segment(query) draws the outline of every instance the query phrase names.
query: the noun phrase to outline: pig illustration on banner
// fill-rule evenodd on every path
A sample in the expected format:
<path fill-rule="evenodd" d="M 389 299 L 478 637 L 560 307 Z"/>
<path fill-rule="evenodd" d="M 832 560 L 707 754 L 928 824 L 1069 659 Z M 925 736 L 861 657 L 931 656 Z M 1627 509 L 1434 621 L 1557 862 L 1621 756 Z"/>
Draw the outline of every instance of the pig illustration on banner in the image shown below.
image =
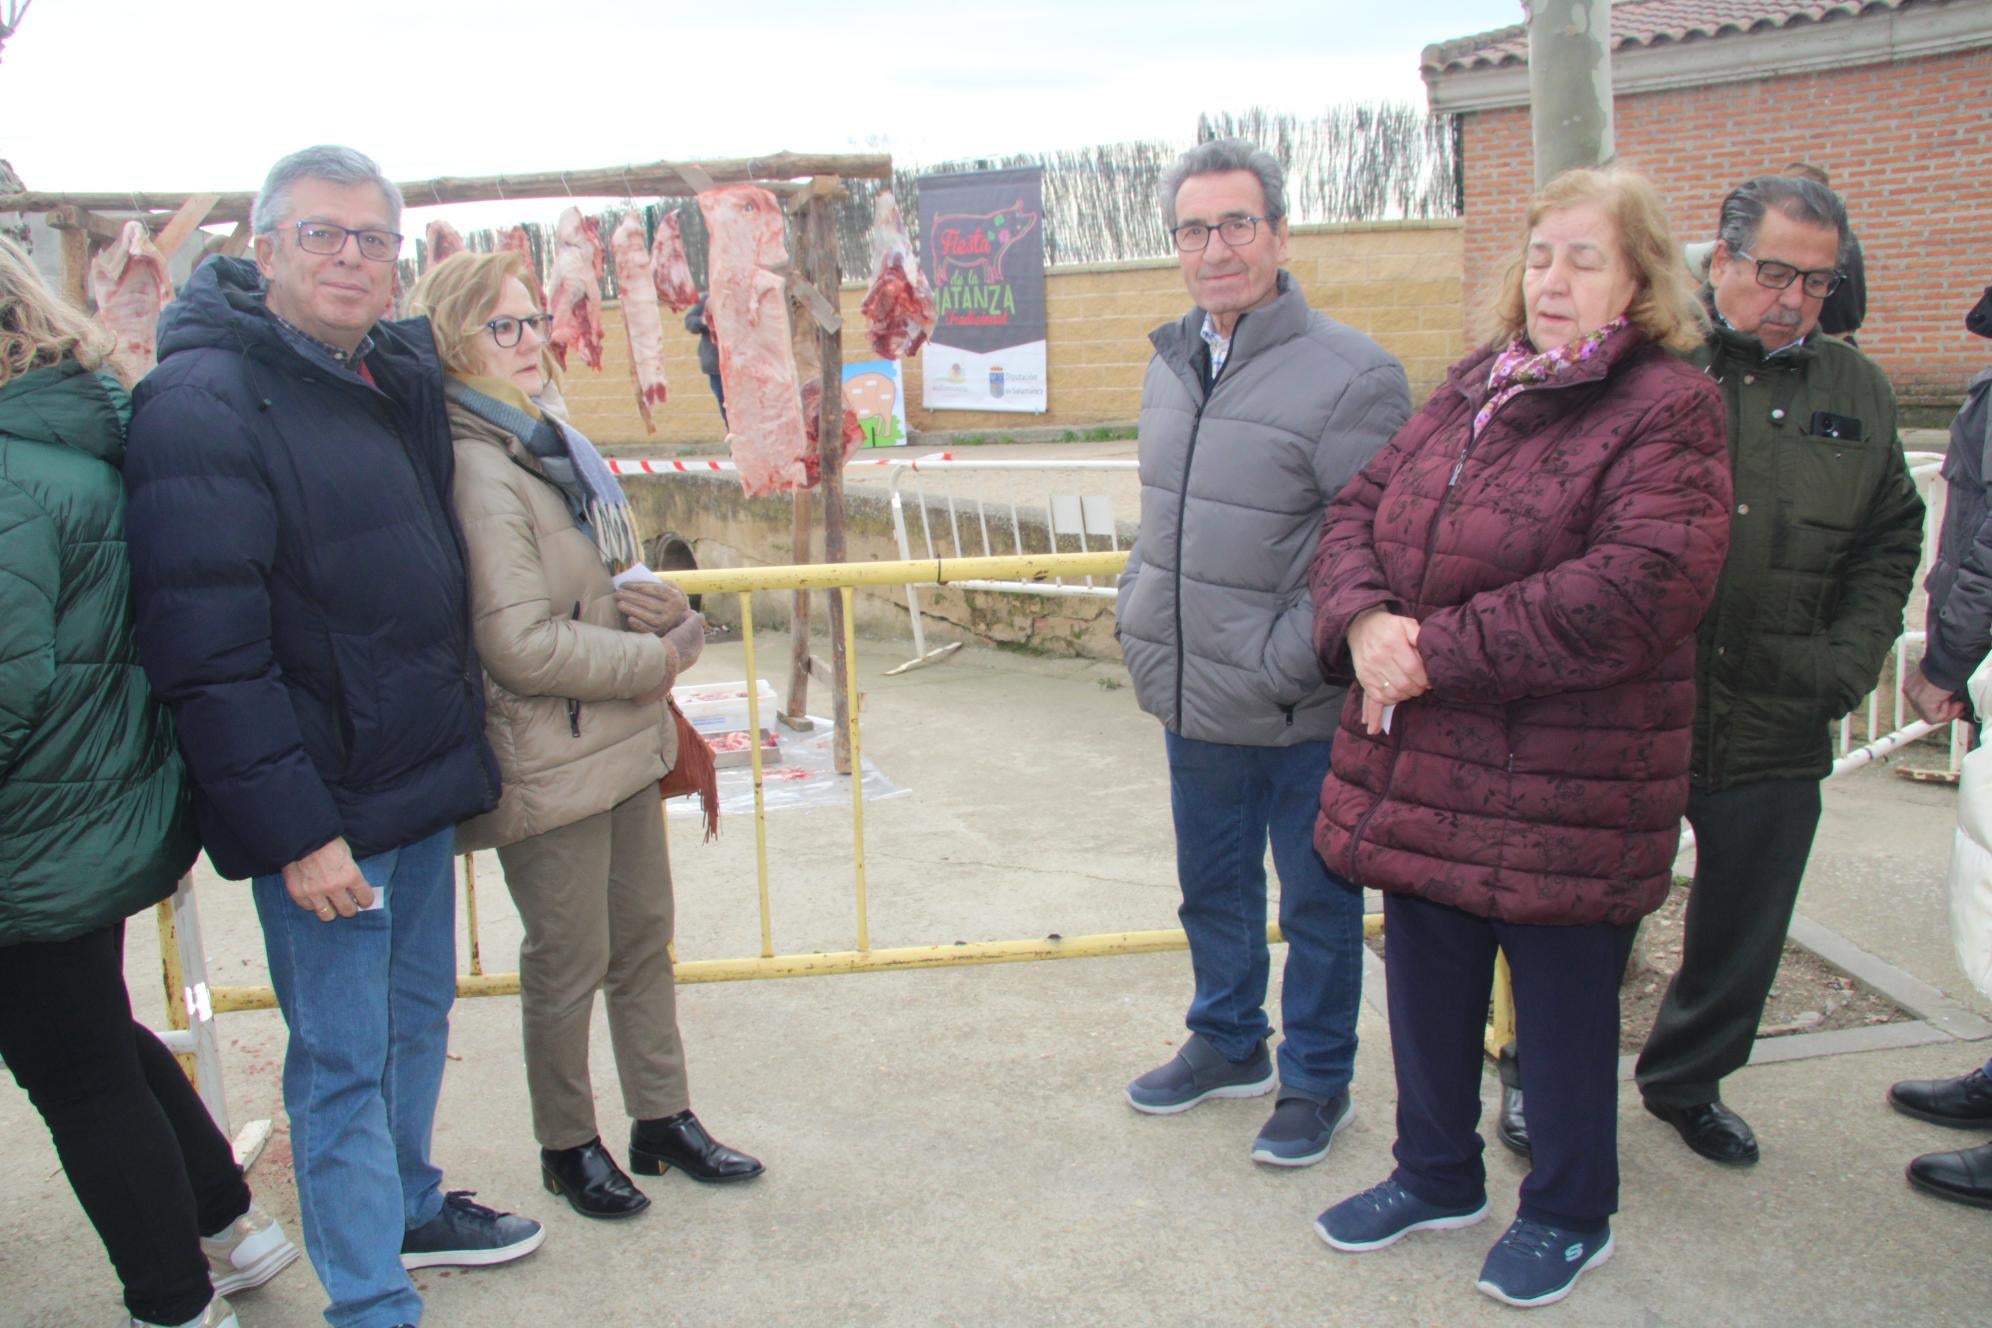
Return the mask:
<path fill-rule="evenodd" d="M 998 285 L 1004 281 L 1003 261 L 1011 248 L 1038 226 L 1040 218 L 1019 201 L 1011 207 L 987 214 L 940 214 L 934 217 L 931 238 L 935 284 L 947 284 L 952 271 L 980 269 L 982 282 Z"/>

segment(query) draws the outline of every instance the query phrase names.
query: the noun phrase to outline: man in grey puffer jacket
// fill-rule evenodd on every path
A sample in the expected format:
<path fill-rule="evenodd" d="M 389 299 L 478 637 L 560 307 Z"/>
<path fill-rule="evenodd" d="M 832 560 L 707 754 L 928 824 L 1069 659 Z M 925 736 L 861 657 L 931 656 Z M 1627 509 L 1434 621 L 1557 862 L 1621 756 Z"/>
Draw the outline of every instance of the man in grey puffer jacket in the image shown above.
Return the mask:
<path fill-rule="evenodd" d="M 1128 1085 L 1129 1104 L 1148 1114 L 1180 1113 L 1211 1097 L 1261 1096 L 1276 1083 L 1267 1043 L 1266 852 L 1269 840 L 1281 883 L 1279 918 L 1287 945 L 1276 1108 L 1253 1144 L 1255 1161 L 1294 1167 L 1320 1161 L 1348 1114 L 1361 974 L 1361 891 L 1328 871 L 1311 846 L 1313 824 L 1344 692 L 1325 683 L 1314 653 L 1307 576 L 1325 505 L 1409 417 L 1408 385 L 1400 364 L 1368 338 L 1311 310 L 1293 277 L 1279 268 L 1289 247 L 1282 167 L 1272 156 L 1236 138 L 1202 144 L 1179 159 L 1162 180 L 1162 207 L 1195 308 L 1153 334 L 1140 417 L 1141 531 L 1119 585 L 1117 632 L 1140 705 L 1164 724 L 1183 905 L 1195 979 L 1188 1040 L 1174 1058 Z"/>

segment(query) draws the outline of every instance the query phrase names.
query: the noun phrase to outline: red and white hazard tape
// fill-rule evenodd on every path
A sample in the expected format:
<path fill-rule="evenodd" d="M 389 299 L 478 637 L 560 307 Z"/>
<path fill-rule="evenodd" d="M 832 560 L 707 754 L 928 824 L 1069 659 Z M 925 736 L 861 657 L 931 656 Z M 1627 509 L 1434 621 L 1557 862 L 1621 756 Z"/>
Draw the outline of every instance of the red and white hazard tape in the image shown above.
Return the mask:
<path fill-rule="evenodd" d="M 667 459 L 628 459 L 604 457 L 610 469 L 616 475 L 661 475 L 737 471 L 737 466 L 730 461 L 716 458 L 683 460 Z M 868 457 L 846 461 L 846 468 L 903 466 L 916 470 L 922 465 L 955 460 L 952 453 L 945 452 L 913 458 L 887 457 Z"/>

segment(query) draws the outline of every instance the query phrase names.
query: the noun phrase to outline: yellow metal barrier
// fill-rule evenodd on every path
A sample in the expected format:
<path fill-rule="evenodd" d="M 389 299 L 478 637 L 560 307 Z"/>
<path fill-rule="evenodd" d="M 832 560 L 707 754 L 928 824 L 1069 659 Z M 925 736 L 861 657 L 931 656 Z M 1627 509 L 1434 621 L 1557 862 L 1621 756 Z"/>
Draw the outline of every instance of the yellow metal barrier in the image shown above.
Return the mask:
<path fill-rule="evenodd" d="M 739 602 L 750 734 L 761 732 L 752 603 L 752 592 L 809 589 L 835 590 L 842 597 L 850 744 L 856 946 L 852 951 L 776 954 L 770 907 L 762 748 L 750 743 L 761 954 L 755 957 L 680 961 L 675 970 L 679 983 L 794 977 L 1163 952 L 1188 948 L 1185 934 L 1178 929 L 873 949 L 870 945 L 864 843 L 864 818 L 853 590 L 858 586 L 904 586 L 976 580 L 1044 580 L 1115 575 L 1125 566 L 1126 551 L 687 571 L 670 578 L 688 594 L 736 594 Z M 484 974 L 478 937 L 475 869 L 466 857 L 464 878 L 470 941 L 470 971 L 457 982 L 461 997 L 511 995 L 520 991 L 517 973 Z M 1513 1008 L 1505 958 L 1497 967 L 1493 1019 L 1486 1034 L 1490 1055 L 1513 1036 Z M 267 985 L 212 987 L 212 1009 L 219 1011 L 273 1008 L 275 994 Z M 1381 935 L 1381 915 L 1365 917 L 1365 935 Z M 1270 943 L 1283 940 L 1276 925 L 1267 927 Z"/>

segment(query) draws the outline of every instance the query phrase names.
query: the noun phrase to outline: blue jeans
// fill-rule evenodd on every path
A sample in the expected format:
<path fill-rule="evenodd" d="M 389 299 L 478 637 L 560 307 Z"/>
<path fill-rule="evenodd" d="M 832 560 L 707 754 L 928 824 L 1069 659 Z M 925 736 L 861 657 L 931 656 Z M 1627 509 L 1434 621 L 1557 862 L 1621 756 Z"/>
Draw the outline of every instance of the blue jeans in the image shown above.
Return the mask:
<path fill-rule="evenodd" d="M 1271 1032 L 1264 1006 L 1269 974 L 1265 857 L 1269 840 L 1280 883 L 1279 922 L 1288 946 L 1281 1002 L 1283 1039 L 1277 1053 L 1282 1087 L 1325 1098 L 1346 1090 L 1352 1076 L 1361 985 L 1362 893 L 1328 869 L 1313 848 L 1313 833 L 1332 743 L 1318 740 L 1285 747 L 1240 746 L 1193 740 L 1165 730 L 1182 902 L 1178 915 L 1188 936 L 1196 988 L 1185 1022 L 1231 1060 L 1245 1060 Z"/>
<path fill-rule="evenodd" d="M 290 1034 L 283 1077 L 306 1250 L 330 1299 L 325 1318 L 339 1328 L 381 1328 L 420 1321 L 422 1301 L 399 1260 L 403 1232 L 434 1217 L 442 1206 L 441 1172 L 429 1162 L 430 1137 L 446 1058 L 449 1014 L 455 995 L 453 827 L 409 845 L 361 860 L 357 864 L 382 906 L 328 922 L 294 904 L 280 876 L 258 876 L 253 883 L 272 979 Z"/>

